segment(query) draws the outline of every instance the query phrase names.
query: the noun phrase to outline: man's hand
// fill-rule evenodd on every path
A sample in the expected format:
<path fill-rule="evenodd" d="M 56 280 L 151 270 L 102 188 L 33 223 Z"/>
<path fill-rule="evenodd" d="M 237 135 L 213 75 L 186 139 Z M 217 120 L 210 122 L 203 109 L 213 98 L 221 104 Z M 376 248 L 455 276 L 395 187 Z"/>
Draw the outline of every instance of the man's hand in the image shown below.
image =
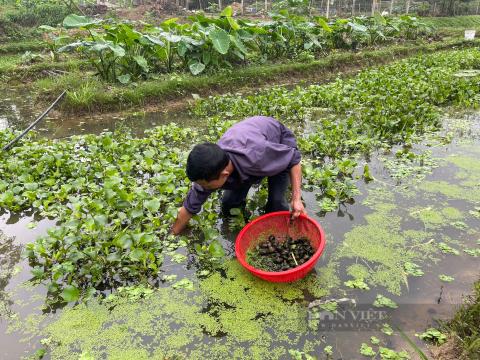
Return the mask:
<path fill-rule="evenodd" d="M 304 206 L 302 200 L 301 202 L 301 198 L 297 198 L 299 199 L 292 199 L 291 204 L 291 212 L 292 210 L 291 216 L 292 220 L 296 219 L 297 218 L 302 214 L 306 215 L 307 214 Z"/>
<path fill-rule="evenodd" d="M 292 213 L 291 216 L 292 220 L 296 219 L 301 214 L 306 214 L 306 211 L 302 202 L 301 197 L 301 182 L 302 182 L 301 178 L 302 174 L 301 169 L 301 165 L 302 164 L 298 163 L 291 168 L 290 173 L 290 178 L 292 189 L 292 194 L 291 209 Z"/>
<path fill-rule="evenodd" d="M 187 210 L 183 207 L 181 207 L 178 213 L 177 218 L 175 222 L 172 227 L 171 232 L 172 234 L 177 235 L 182 232 L 193 215 Z"/>

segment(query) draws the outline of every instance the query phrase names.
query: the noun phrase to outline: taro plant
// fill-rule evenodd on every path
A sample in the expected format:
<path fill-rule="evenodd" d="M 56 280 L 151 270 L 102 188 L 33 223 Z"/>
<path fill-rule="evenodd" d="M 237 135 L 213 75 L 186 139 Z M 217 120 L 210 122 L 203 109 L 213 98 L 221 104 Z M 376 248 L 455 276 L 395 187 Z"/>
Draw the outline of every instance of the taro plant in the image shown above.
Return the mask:
<path fill-rule="evenodd" d="M 49 26 L 50 25 L 41 25 L 38 29 L 43 31 L 43 37 L 44 41 L 47 46 L 50 55 L 53 61 L 59 61 L 59 54 L 58 50 L 63 46 L 67 44 L 72 38 L 61 29 Z"/>
<path fill-rule="evenodd" d="M 80 35 L 77 40 L 61 48 L 59 52 L 76 49 L 93 63 L 102 79 L 109 81 L 119 81 L 125 83 L 133 79 L 146 77 L 152 72 L 190 71 L 194 75 L 210 70 L 212 71 L 231 68 L 243 64 L 252 59 L 274 60 L 292 58 L 302 61 L 309 61 L 332 48 L 356 48 L 364 45 L 368 46 L 404 36 L 406 29 L 421 28 L 420 22 L 409 17 L 394 21 L 379 15 L 372 18 L 362 17 L 334 20 L 328 23 L 327 19 L 319 17 L 302 17 L 283 9 L 271 14 L 272 20 L 258 23 L 234 18 L 232 9 L 229 5 L 216 17 L 206 17 L 203 13 L 188 17 L 189 23 L 179 23 L 177 18 L 166 20 L 157 27 L 149 25 L 145 26 L 127 22 L 95 21 L 83 16 L 70 15 L 63 21 L 63 26 L 68 29 L 76 28 L 87 32 L 87 36 Z M 424 34 L 419 30 L 418 35 Z"/>

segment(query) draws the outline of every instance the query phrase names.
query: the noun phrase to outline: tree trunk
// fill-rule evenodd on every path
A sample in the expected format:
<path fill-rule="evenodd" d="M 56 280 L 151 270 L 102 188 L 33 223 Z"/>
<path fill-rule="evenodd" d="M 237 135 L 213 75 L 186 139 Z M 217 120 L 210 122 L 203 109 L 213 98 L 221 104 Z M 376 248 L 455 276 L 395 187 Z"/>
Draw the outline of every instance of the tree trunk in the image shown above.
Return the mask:
<path fill-rule="evenodd" d="M 220 13 L 222 10 L 222 1 L 220 0 L 218 0 L 218 5 Z"/>
<path fill-rule="evenodd" d="M 475 14 L 478 15 L 479 9 L 479 7 L 480 1 L 477 1 L 477 5 Z"/>
<path fill-rule="evenodd" d="M 394 4 L 394 0 L 391 0 L 390 7 L 390 15 L 394 14 L 393 13 Z"/>
<path fill-rule="evenodd" d="M 326 16 L 327 20 L 329 18 L 330 4 L 330 0 L 326 0 L 327 2 L 326 12 Z"/>
<path fill-rule="evenodd" d="M 354 16 L 355 14 L 355 0 L 352 0 L 352 7 L 351 16 Z"/>
<path fill-rule="evenodd" d="M 189 0 L 185 0 L 185 7 L 188 12 L 189 9 Z"/>
<path fill-rule="evenodd" d="M 265 0 L 265 4 L 264 9 L 265 14 L 267 14 L 268 8 L 268 0 Z"/>
<path fill-rule="evenodd" d="M 241 0 L 241 15 L 245 14 L 244 13 L 244 0 Z"/>
<path fill-rule="evenodd" d="M 406 3 L 406 14 L 409 14 L 410 2 L 410 0 L 407 0 Z"/>
<path fill-rule="evenodd" d="M 375 12 L 376 0 L 372 0 L 371 15 L 372 16 L 374 16 Z"/>

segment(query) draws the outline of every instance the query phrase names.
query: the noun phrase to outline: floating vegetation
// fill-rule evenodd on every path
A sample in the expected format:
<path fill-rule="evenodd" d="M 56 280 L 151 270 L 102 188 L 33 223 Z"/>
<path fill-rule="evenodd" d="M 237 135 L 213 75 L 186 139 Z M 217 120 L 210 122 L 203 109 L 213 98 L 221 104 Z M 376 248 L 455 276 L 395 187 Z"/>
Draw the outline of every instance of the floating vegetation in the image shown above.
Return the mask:
<path fill-rule="evenodd" d="M 345 282 L 344 281 L 344 285 L 350 288 L 357 289 L 366 290 L 370 290 L 370 287 L 361 279 L 357 279 L 355 280 L 349 280 Z"/>
<path fill-rule="evenodd" d="M 446 282 L 450 282 L 454 281 L 454 277 L 443 274 L 441 274 L 438 276 L 441 281 Z"/>
<path fill-rule="evenodd" d="M 432 207 L 427 207 L 425 208 L 411 209 L 410 215 L 422 221 L 426 229 L 434 229 L 443 227 L 448 225 L 450 223 L 453 227 L 456 224 L 460 224 L 461 222 L 456 219 L 462 219 L 463 215 L 462 212 L 455 208 L 451 207 L 445 207 L 441 209 L 437 210 Z M 457 220 L 457 221 L 452 222 L 452 220 Z"/>
<path fill-rule="evenodd" d="M 448 254 L 459 255 L 459 251 L 458 250 L 453 248 L 447 244 L 443 242 L 438 243 L 438 245 L 439 249 L 445 254 Z"/>
<path fill-rule="evenodd" d="M 110 357 L 128 359 L 170 358 L 176 356 L 180 358 L 230 358 L 236 354 L 244 358 L 276 359 L 285 355 L 309 334 L 307 310 L 302 301 L 305 293 L 318 297 L 327 295 L 328 289 L 336 286 L 336 280 L 326 276 L 311 274 L 294 284 L 283 284 L 267 283 L 254 277 L 237 262 L 232 260 L 224 263 L 219 271 L 195 283 L 173 289 L 169 286 L 155 289 L 143 287 L 125 287 L 105 299 L 94 298 L 88 303 L 65 309 L 54 321 L 43 322 L 46 315 L 37 315 L 25 322 L 21 321 L 16 325 L 23 331 L 30 334 L 41 334 L 45 338 L 49 338 L 52 345 L 49 349 L 52 358 L 78 359 L 80 353 L 88 353 L 94 358 Z M 319 339 L 311 343 L 317 347 L 321 344 Z M 307 354 L 307 349 L 299 352 Z"/>
<path fill-rule="evenodd" d="M 420 266 L 414 263 L 408 262 L 407 261 L 404 265 L 405 274 L 418 277 L 424 275 L 424 273 Z"/>
<path fill-rule="evenodd" d="M 367 344 L 366 343 L 362 343 L 359 351 L 361 355 L 368 357 L 374 357 L 376 354 L 372 347 L 371 347 Z"/>
<path fill-rule="evenodd" d="M 423 153 L 417 154 L 407 148 L 404 150 L 398 151 L 393 159 L 384 157 L 382 159 L 385 167 L 392 178 L 397 180 L 408 179 L 410 182 L 414 179 L 419 180 L 423 180 L 427 175 L 431 173 L 433 168 L 438 167 L 438 163 L 431 155 L 431 151 L 424 151 Z"/>
<path fill-rule="evenodd" d="M 390 325 L 385 323 L 385 325 L 384 323 L 381 329 L 381 333 L 382 332 L 387 335 L 390 336 L 394 334 L 393 330 Z"/>
<path fill-rule="evenodd" d="M 355 204 L 361 215 L 341 237 L 336 231 L 322 262 L 305 278 L 292 284 L 273 284 L 256 279 L 227 255 L 219 238 L 217 210 L 212 199 L 192 223 L 193 229 L 187 238 L 168 236 L 168 229 L 189 186 L 183 167 L 188 143 L 207 139 L 215 141 L 230 123 L 219 115 L 208 120 L 205 135 L 173 125 L 156 128 L 140 140 L 123 133 L 92 135 L 54 141 L 29 137 L 12 150 L 15 161 L 0 157 L 0 206 L 11 211 L 33 210 L 58 220 L 58 225 L 27 248 L 26 255 L 32 265 L 35 281 L 44 282 L 53 300 L 66 302 L 85 301 L 54 314 L 29 316 L 12 325 L 12 331 L 23 329 L 26 337 L 42 339 L 52 358 L 72 359 L 83 358 L 247 358 L 276 359 L 290 356 L 307 358 L 323 349 L 326 358 L 332 358 L 333 350 L 318 334 L 324 315 L 337 316 L 344 292 L 355 293 L 349 288 L 376 291 L 374 306 L 396 308 L 390 294 L 400 295 L 412 279 L 429 272 L 441 253 L 477 256 L 479 250 L 465 243 L 476 233 L 475 200 L 478 170 L 473 157 L 449 157 L 440 161 L 426 152 L 419 153 L 410 148 L 411 143 L 439 127 L 438 106 L 449 103 L 465 106 L 475 105 L 478 83 L 463 79 L 452 80 L 453 73 L 461 67 L 478 67 L 479 55 L 471 50 L 417 58 L 393 66 L 369 70 L 353 78 L 300 90 L 275 89 L 257 98 L 256 111 L 276 116 L 285 121 L 296 120 L 300 129 L 312 106 L 328 107 L 325 117 L 315 122 L 311 133 L 298 138 L 304 154 L 304 173 L 308 189 L 318 191 L 319 212 L 335 210 L 341 205 L 342 215 L 349 214 L 348 202 L 358 195 L 358 179 L 374 182 L 366 186 L 362 203 Z M 398 169 L 390 168 L 402 179 L 403 187 L 384 183 L 372 164 L 366 166 L 363 158 L 380 149 L 390 151 L 395 144 L 406 145 L 396 157 Z M 379 346 L 380 338 L 368 337 L 359 341 L 365 355 L 388 359 L 407 359 L 408 353 Z M 239 119 L 254 102 L 247 96 L 242 99 L 212 101 L 220 107 L 232 106 L 230 118 Z M 449 166 L 446 181 L 416 181 L 438 164 Z M 444 183 L 456 187 L 456 197 L 437 196 Z M 246 220 L 239 212 L 234 212 L 235 219 L 227 224 L 232 229 L 239 229 Z M 267 197 L 263 186 L 248 206 L 254 208 Z M 1 132 L 0 143 L 5 143 L 15 136 L 10 132 Z M 457 240 L 449 232 L 458 233 L 467 227 L 473 232 L 461 232 L 466 238 Z M 456 200 L 468 200 L 469 208 L 459 210 Z M 385 323 L 381 332 L 393 336 L 393 328 Z M 351 349 L 358 356 L 358 344 Z M 325 226 L 333 226 L 326 217 Z"/>
<path fill-rule="evenodd" d="M 426 330 L 426 331 L 419 335 L 417 334 L 418 337 L 424 341 L 434 344 L 439 345 L 443 344 L 446 340 L 447 336 L 437 329 L 435 328 L 430 328 Z"/>
<path fill-rule="evenodd" d="M 463 251 L 469 255 L 475 257 L 480 257 L 480 249 L 476 248 L 477 249 L 473 249 L 465 248 Z"/>
<path fill-rule="evenodd" d="M 386 307 L 394 309 L 398 307 L 398 305 L 392 300 L 380 294 L 377 294 L 376 298 L 373 304 L 376 307 Z"/>

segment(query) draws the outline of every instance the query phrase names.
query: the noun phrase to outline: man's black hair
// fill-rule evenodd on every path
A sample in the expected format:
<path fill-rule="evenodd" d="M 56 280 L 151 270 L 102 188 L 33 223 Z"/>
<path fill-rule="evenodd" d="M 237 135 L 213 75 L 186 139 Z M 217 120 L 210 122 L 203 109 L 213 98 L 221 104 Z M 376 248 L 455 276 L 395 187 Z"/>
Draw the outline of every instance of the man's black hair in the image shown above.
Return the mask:
<path fill-rule="evenodd" d="M 229 163 L 229 158 L 226 152 L 216 144 L 207 142 L 205 143 L 195 145 L 188 157 L 186 171 L 188 178 L 192 181 L 202 180 L 211 181 L 219 178 L 220 174 Z"/>

